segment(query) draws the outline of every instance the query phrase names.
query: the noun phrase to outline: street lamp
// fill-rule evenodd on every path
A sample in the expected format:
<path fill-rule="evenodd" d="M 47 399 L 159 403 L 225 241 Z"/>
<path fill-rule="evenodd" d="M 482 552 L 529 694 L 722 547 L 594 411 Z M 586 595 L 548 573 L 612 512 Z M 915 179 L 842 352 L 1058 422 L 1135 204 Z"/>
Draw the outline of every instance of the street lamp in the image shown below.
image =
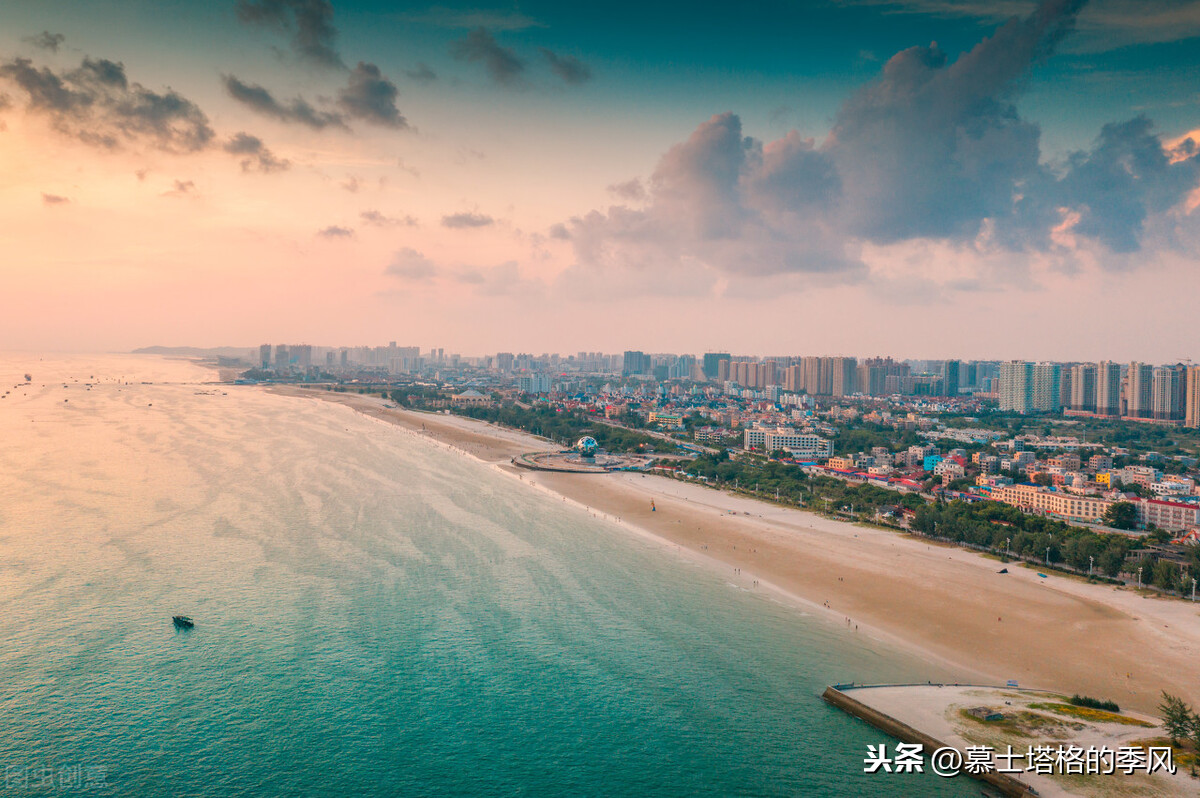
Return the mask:
<path fill-rule="evenodd" d="M 1091 576 L 1093 571 L 1094 558 L 1093 556 L 1089 556 L 1089 576 Z"/>
<path fill-rule="evenodd" d="M 1010 549 L 1011 537 L 1007 538 L 1006 539 L 1006 557 L 1010 556 Z"/>
<path fill-rule="evenodd" d="M 1142 577 L 1143 567 L 1138 567 L 1138 586 L 1140 590 L 1142 586 Z"/>
<path fill-rule="evenodd" d="M 1195 602 L 1196 598 L 1197 579 L 1193 577 L 1192 582 L 1192 594 L 1191 598 L 1192 602 Z"/>
<path fill-rule="evenodd" d="M 1050 563 L 1050 548 L 1052 548 L 1048 546 L 1046 550 L 1046 563 L 1048 567 Z"/>

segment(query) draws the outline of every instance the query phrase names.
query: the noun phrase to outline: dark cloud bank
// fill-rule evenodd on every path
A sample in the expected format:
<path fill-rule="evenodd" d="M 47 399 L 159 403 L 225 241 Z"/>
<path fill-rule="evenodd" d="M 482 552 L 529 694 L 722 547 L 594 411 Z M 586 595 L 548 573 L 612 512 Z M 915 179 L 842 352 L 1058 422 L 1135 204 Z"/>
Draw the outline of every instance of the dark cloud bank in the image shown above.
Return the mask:
<path fill-rule="evenodd" d="M 85 56 L 78 67 L 61 71 L 35 65 L 28 58 L 15 58 L 0 62 L 0 78 L 17 87 L 25 96 L 24 108 L 27 113 L 43 117 L 60 133 L 100 149 L 117 150 L 129 146 L 146 148 L 181 155 L 203 152 L 217 148 L 239 157 L 244 171 L 277 172 L 288 168 L 288 162 L 273 155 L 260 139 L 246 133 L 238 133 L 226 141 L 220 141 L 203 110 L 195 103 L 171 89 L 155 91 L 128 79 L 123 63 Z"/>
<path fill-rule="evenodd" d="M 335 68 L 345 66 L 335 47 L 337 32 L 333 22 L 333 8 L 329 0 L 238 0 L 236 10 L 239 20 L 251 24 L 260 25 L 291 33 L 293 49 L 305 60 L 322 66 Z"/>
<path fill-rule="evenodd" d="M 879 77 L 845 101 L 826 140 L 819 144 L 794 132 L 768 144 L 743 135 L 740 119 L 731 112 L 714 116 L 663 155 L 644 191 L 637 180 L 609 188 L 624 200 L 637 202 L 587 214 L 554 231 L 552 237 L 570 236 L 582 271 L 641 270 L 698 261 L 727 274 L 829 273 L 845 280 L 866 274 L 856 251 L 863 243 L 886 244 L 915 239 L 933 239 L 1020 252 L 1052 250 L 1052 232 L 1065 224 L 1073 235 L 1117 254 L 1142 249 L 1149 220 L 1177 207 L 1200 180 L 1200 155 L 1190 141 L 1169 152 L 1145 117 L 1104 126 L 1092 147 L 1055 166 L 1041 162 L 1038 125 L 1021 118 L 1013 104 L 1031 68 L 1069 34 L 1084 0 L 1044 0 L 1028 18 L 1014 18 L 951 64 L 936 44 L 903 50 L 888 61 Z"/>

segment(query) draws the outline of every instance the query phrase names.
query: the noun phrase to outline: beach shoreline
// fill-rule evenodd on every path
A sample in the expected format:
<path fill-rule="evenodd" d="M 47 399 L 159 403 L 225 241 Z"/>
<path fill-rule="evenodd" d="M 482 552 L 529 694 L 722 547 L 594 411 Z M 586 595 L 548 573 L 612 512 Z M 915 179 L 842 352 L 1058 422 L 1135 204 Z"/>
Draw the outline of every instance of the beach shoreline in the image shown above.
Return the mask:
<path fill-rule="evenodd" d="M 523 452 L 561 448 L 532 435 L 463 417 L 390 408 L 376 396 L 274 385 L 267 390 L 280 395 L 341 404 L 493 466 L 514 479 L 660 543 L 723 574 L 736 587 L 758 591 L 837 625 L 845 618 L 844 630 L 928 661 L 934 678 L 1003 684 L 1011 678 L 1024 686 L 1097 696 L 1153 714 L 1164 690 L 1200 703 L 1200 604 L 1146 597 L 1133 590 L 1055 576 L 1043 580 L 1031 569 L 1016 567 L 999 576 L 1000 563 L 969 550 L 918 539 L 904 533 L 841 521 L 662 476 L 632 473 L 580 474 L 529 471 L 511 466 L 511 458 Z"/>

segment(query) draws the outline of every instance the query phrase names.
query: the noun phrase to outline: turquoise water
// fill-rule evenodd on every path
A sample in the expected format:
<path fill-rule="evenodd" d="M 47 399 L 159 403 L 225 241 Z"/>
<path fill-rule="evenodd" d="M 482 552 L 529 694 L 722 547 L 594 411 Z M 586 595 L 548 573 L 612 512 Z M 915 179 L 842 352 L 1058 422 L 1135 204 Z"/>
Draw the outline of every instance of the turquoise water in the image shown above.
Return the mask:
<path fill-rule="evenodd" d="M 0 510 L 0 762 L 9 780 L 0 794 L 55 794 L 75 787 L 37 786 L 38 769 L 80 768 L 105 795 L 244 795 L 976 795 L 969 782 L 861 774 L 866 744 L 890 741 L 818 699 L 833 681 L 926 679 L 925 666 L 767 598 L 735 588 L 714 571 L 528 489 L 490 468 L 336 405 L 270 396 L 257 389 L 191 384 L 211 374 L 186 364 L 145 358 L 17 359 L 0 363 Z M 181 612 L 197 619 L 194 631 L 175 631 L 169 617 Z M 32 386 L 13 388 L 24 371 L 35 372 Z"/>

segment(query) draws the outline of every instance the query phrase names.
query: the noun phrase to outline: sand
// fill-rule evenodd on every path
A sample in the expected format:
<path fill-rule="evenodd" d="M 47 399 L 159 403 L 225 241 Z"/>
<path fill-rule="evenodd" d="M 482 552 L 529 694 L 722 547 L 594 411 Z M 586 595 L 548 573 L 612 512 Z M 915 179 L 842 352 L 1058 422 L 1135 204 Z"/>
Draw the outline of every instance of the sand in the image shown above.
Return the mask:
<path fill-rule="evenodd" d="M 541 438 L 459 417 L 386 408 L 379 397 L 277 386 L 275 393 L 336 402 L 420 433 L 506 471 L 526 485 L 558 494 L 607 516 L 634 532 L 650 535 L 717 568 L 743 587 L 768 591 L 817 612 L 846 630 L 913 651 L 931 664 L 931 678 L 999 684 L 1011 679 L 1029 687 L 1096 696 L 1154 715 L 1162 689 L 1200 706 L 1200 603 L 1144 596 L 1132 589 L 1093 584 L 1066 576 L 1038 577 L 1033 570 L 1009 564 L 1007 574 L 997 574 L 1003 564 L 970 550 L 935 544 L 897 532 L 844 522 L 661 476 L 626 473 L 597 475 L 536 472 L 510 467 L 509 460 L 521 452 L 557 448 Z"/>
<path fill-rule="evenodd" d="M 1116 750 L 1125 746 L 1139 746 L 1164 735 L 1155 717 L 1126 712 L 1122 715 L 1148 725 L 1128 725 L 1062 715 L 1045 708 L 1047 704 L 1062 703 L 1062 695 L 1032 691 L 944 685 L 908 685 L 896 687 L 872 687 L 847 690 L 846 696 L 922 732 L 961 752 L 973 745 L 985 745 L 997 752 L 1027 753 L 1034 746 L 1048 746 L 1055 751 L 1064 746 Z M 1152 775 L 1143 772 L 1063 776 L 1061 765 L 1050 776 L 1031 771 L 1008 774 L 1037 790 L 1045 798 L 1064 796 L 1152 795 L 1157 796 L 1196 796 L 1197 783 L 1177 761 L 1175 775 L 1162 768 Z M 1015 728 L 962 717 L 961 711 L 981 706 L 1003 713 Z M 1031 764 L 1026 757 L 1003 761 L 992 760 L 996 767 L 1023 769 Z M 1036 725 L 1029 722 L 1030 713 L 1042 721 Z"/>

